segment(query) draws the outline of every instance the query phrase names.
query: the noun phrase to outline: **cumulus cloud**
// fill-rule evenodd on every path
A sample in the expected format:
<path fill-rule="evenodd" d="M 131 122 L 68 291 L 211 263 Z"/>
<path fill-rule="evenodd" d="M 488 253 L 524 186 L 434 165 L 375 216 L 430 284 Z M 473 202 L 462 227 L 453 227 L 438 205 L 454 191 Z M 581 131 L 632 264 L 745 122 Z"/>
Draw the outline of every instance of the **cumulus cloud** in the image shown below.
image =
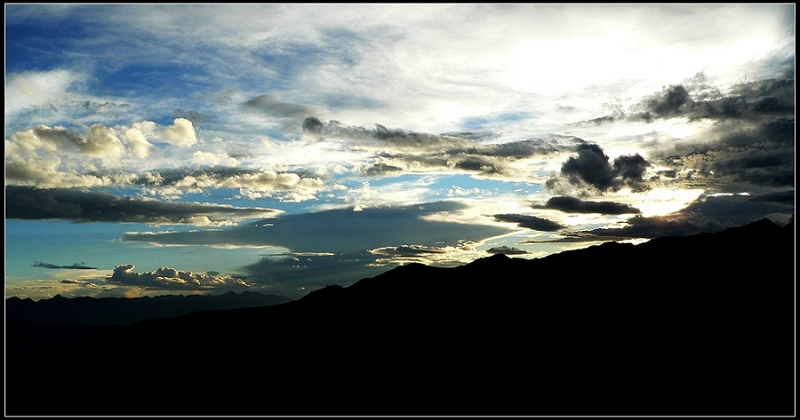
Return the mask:
<path fill-rule="evenodd" d="M 514 214 L 498 214 L 494 216 L 495 220 L 502 222 L 515 223 L 520 226 L 534 230 L 550 232 L 559 230 L 564 228 L 564 226 L 550 220 L 530 215 Z"/>
<path fill-rule="evenodd" d="M 465 264 L 484 256 L 483 252 L 476 250 L 473 243 L 468 242 L 450 246 L 405 245 L 382 247 L 370 249 L 369 253 L 377 257 L 373 265 L 377 266 L 396 265 L 401 265 L 414 262 L 432 266 L 447 267 L 452 267 Z"/>
<path fill-rule="evenodd" d="M 193 125 L 190 120 L 183 118 L 175 118 L 173 125 L 165 127 L 163 130 L 163 140 L 167 142 L 182 147 L 190 147 L 197 143 L 197 136 Z"/>
<path fill-rule="evenodd" d="M 153 130 L 152 127 L 147 127 L 146 122 L 144 123 L 135 123 L 132 127 L 124 129 L 123 135 L 128 141 L 130 145 L 132 154 L 137 157 L 143 159 L 149 157 L 152 152 L 156 149 L 154 145 L 149 142 L 145 133 L 149 132 L 152 137 Z M 149 122 L 150 124 L 155 125 L 155 123 Z"/>
<path fill-rule="evenodd" d="M 199 151 L 197 151 L 192 155 L 194 160 L 198 163 L 203 164 L 214 166 L 218 165 L 227 166 L 235 166 L 239 163 L 238 160 L 224 153 L 218 153 Z"/>
<path fill-rule="evenodd" d="M 250 169 L 221 166 L 194 170 L 152 171 L 147 178 L 139 179 L 143 184 L 152 187 L 154 192 L 169 195 L 179 195 L 186 192 L 193 193 L 198 193 L 211 189 L 238 189 L 241 198 L 254 199 L 268 197 L 277 197 L 282 201 L 297 202 L 315 199 L 318 192 L 326 188 L 325 181 L 317 177 L 300 176 L 297 172 L 280 172 L 268 169 L 262 169 L 254 170 Z M 224 163 L 232 158 L 215 154 L 208 154 L 202 152 L 193 156 L 197 159 Z"/>
<path fill-rule="evenodd" d="M 50 127 L 43 125 L 39 127 L 16 133 L 11 136 L 11 141 L 17 144 L 23 149 L 31 153 L 41 150 L 47 152 L 69 151 L 71 149 L 92 156 L 102 156 L 116 157 L 120 156 L 124 149 L 122 143 L 111 130 L 100 124 L 90 126 L 88 135 L 80 135 L 62 126 Z"/>
<path fill-rule="evenodd" d="M 617 190 L 626 185 L 638 191 L 648 189 L 643 177 L 648 167 L 653 166 L 639 154 L 620 156 L 614 159 L 613 165 L 609 162 L 610 158 L 606 155 L 599 145 L 591 143 L 583 143 L 577 146 L 577 156 L 569 157 L 561 167 L 561 175 L 567 178 L 569 182 L 575 185 L 587 185 L 593 187 L 602 192 L 608 190 Z"/>
<path fill-rule="evenodd" d="M 552 197 L 543 205 L 533 205 L 532 208 L 549 209 L 557 210 L 568 213 L 594 213 L 614 215 L 634 213 L 641 213 L 640 210 L 625 204 L 618 203 L 607 201 L 587 201 L 572 197 L 561 196 L 563 197 Z"/>
<path fill-rule="evenodd" d="M 486 250 L 488 253 L 495 254 L 516 255 L 527 254 L 530 252 L 515 247 L 501 246 L 499 247 L 494 247 Z"/>
<path fill-rule="evenodd" d="M 135 267 L 132 263 L 116 266 L 112 275 L 106 278 L 106 283 L 122 286 L 132 286 L 143 289 L 170 290 L 186 290 L 197 291 L 220 290 L 247 289 L 251 288 L 251 284 L 246 278 L 238 276 L 222 276 L 217 273 L 195 273 L 162 266 L 155 271 L 138 273 L 134 271 Z"/>
<path fill-rule="evenodd" d="M 230 225 L 245 219 L 278 215 L 278 210 L 258 208 L 239 208 L 225 205 L 190 203 L 178 203 L 164 202 L 152 199 L 124 197 L 102 192 L 90 192 L 68 189 L 35 189 L 30 187 L 6 186 L 6 217 L 14 219 L 60 219 L 78 222 L 126 222 L 145 223 L 153 225 L 170 224 L 189 224 L 203 226 Z"/>

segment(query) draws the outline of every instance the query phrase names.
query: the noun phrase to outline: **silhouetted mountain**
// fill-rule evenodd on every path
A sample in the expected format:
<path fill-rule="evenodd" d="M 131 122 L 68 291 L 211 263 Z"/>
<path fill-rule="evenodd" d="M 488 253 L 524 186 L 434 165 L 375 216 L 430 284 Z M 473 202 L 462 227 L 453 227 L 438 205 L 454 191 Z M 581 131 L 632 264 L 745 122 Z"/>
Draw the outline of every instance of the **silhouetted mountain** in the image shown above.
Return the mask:
<path fill-rule="evenodd" d="M 174 317 L 198 311 L 211 310 L 222 310 L 273 305 L 289 302 L 289 298 L 246 291 L 240 294 L 231 291 L 220 295 L 169 295 L 153 297 L 131 298 L 96 298 L 88 297 L 68 298 L 58 295 L 51 299 L 45 299 L 35 302 L 30 299 L 21 299 L 14 297 L 6 299 L 6 319 L 41 323 L 94 325 L 131 325 L 139 321 L 152 318 Z"/>
<path fill-rule="evenodd" d="M 198 312 L 170 319 L 154 319 L 99 332 L 62 351 L 60 357 L 8 361 L 7 414 L 310 415 L 314 414 L 363 415 L 794 415 L 794 229 L 762 221 L 714 234 L 656 239 L 640 245 L 608 243 L 531 260 L 513 259 L 500 254 L 448 270 L 411 263 L 346 287 L 330 286 L 287 304 L 257 308 Z M 75 386 L 76 377 L 89 386 Z"/>

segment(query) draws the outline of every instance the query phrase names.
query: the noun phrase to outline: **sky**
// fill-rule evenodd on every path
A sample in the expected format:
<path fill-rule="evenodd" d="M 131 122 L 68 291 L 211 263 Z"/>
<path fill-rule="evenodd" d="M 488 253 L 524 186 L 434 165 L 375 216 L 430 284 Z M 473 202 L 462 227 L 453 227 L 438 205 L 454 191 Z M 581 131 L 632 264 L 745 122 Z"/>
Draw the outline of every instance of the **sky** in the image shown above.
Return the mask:
<path fill-rule="evenodd" d="M 54 296 L 130 297 L 253 291 L 296 298 L 328 284 L 348 285 L 411 261 L 448 268 L 501 252 L 516 258 L 538 258 L 611 240 L 638 243 L 657 237 L 714 232 L 767 217 L 783 226 L 794 218 L 795 4 L 787 4 L 126 4 L 6 4 L 5 9 L 5 295 L 37 300 Z M 609 269 L 618 269 L 625 261 L 609 261 Z"/>

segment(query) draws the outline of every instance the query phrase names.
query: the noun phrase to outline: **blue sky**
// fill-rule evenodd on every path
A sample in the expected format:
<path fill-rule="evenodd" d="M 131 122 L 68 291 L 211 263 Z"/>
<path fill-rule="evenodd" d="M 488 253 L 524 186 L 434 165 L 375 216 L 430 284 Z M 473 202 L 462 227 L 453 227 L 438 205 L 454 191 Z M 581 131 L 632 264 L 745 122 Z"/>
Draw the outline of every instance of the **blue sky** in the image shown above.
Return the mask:
<path fill-rule="evenodd" d="M 449 267 L 501 252 L 521 258 L 536 258 L 609 240 L 643 241 L 657 236 L 711 232 L 766 217 L 784 225 L 794 214 L 794 116 L 795 4 L 546 5 L 526 4 L 282 4 L 68 5 L 6 4 L 5 53 L 6 297 L 132 296 L 253 290 L 296 297 L 327 284 L 347 285 L 409 261 Z"/>

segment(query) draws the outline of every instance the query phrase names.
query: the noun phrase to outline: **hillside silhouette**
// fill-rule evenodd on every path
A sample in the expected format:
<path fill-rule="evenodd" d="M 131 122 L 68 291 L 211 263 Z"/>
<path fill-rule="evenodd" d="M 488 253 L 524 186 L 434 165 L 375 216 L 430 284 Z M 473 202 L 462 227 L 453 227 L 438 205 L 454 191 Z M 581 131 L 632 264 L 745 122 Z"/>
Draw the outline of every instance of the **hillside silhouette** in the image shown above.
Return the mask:
<path fill-rule="evenodd" d="M 639 245 L 612 242 L 532 260 L 514 259 L 500 254 L 451 269 L 408 264 L 345 287 L 332 285 L 292 302 L 257 308 L 197 312 L 169 319 L 153 319 L 91 333 L 49 357 L 7 359 L 7 414 L 43 415 L 547 415 L 794 415 L 794 330 L 795 275 L 793 222 L 782 228 L 766 219 L 719 233 L 655 239 Z"/>

